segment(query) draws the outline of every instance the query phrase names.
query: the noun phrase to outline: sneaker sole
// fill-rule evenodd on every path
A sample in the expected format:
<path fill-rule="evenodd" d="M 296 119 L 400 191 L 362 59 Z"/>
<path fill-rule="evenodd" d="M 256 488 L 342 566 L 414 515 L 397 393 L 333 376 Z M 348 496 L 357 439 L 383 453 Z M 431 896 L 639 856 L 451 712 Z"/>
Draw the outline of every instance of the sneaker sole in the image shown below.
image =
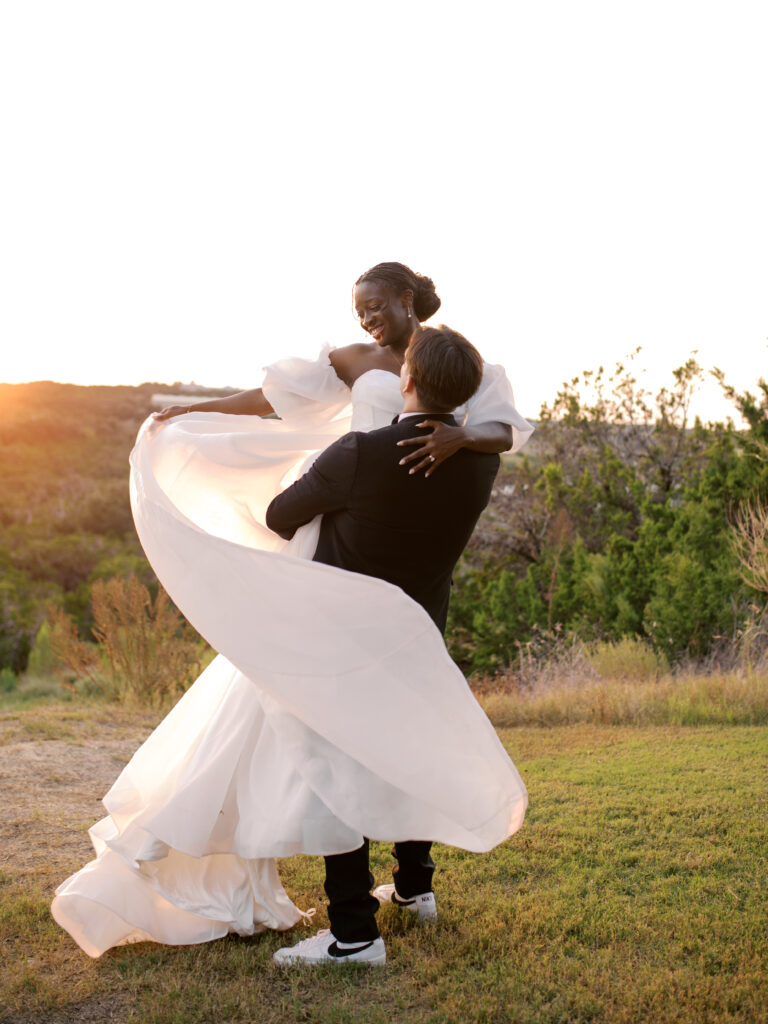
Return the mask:
<path fill-rule="evenodd" d="M 273 962 L 280 966 L 292 967 L 303 966 L 315 967 L 330 964 L 336 966 L 353 966 L 357 967 L 382 966 L 386 965 L 386 954 L 369 959 L 335 958 L 330 957 L 314 960 L 300 957 L 286 958 L 278 958 L 273 954 Z"/>

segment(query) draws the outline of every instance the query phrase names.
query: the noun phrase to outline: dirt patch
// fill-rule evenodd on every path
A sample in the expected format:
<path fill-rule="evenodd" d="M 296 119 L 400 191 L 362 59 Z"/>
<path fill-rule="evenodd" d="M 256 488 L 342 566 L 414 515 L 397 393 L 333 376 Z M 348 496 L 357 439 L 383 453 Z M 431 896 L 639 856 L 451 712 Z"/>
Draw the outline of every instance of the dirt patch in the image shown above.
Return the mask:
<path fill-rule="evenodd" d="M 39 708 L 4 711 L 0 716 L 0 898 L 4 906 L 2 949 L 0 956 L 0 1024 L 69 1024 L 73 1022 L 125 1022 L 130 1018 L 133 999 L 110 973 L 109 966 L 90 961 L 51 921 L 47 908 L 57 886 L 95 856 L 86 830 L 105 813 L 101 800 L 138 747 L 145 740 L 160 716 L 100 705 L 78 707 L 46 705 Z"/>
<path fill-rule="evenodd" d="M 151 730 L 150 723 L 143 721 L 139 724 L 105 726 L 100 730 L 96 721 L 87 739 L 74 742 L 59 739 L 10 742 L 0 748 L 0 864 L 5 872 L 13 875 L 30 871 L 48 873 L 58 865 L 84 863 L 93 856 L 87 828 L 106 813 L 100 801 L 129 759 Z"/>
<path fill-rule="evenodd" d="M 128 1019 L 131 1002 L 123 993 L 111 993 L 95 998 L 89 999 L 61 1010 L 34 1011 L 28 1014 L 22 1013 L 0 1018 L 0 1024 L 76 1024 L 123 1024 Z"/>

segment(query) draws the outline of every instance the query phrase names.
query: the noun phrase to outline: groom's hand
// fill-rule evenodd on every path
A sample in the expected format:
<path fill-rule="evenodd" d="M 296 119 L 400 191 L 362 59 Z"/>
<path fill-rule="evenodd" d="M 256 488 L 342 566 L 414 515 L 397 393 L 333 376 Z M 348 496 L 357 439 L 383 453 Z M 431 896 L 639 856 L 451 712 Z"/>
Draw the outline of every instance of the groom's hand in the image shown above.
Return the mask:
<path fill-rule="evenodd" d="M 421 470 L 425 470 L 425 477 L 430 476 L 442 462 L 449 458 L 465 444 L 466 434 L 464 428 L 447 424 L 441 421 L 427 419 L 416 424 L 417 428 L 432 428 L 431 433 L 397 442 L 398 446 L 418 445 L 420 447 L 400 460 L 400 465 L 410 465 L 409 473 L 413 474 Z"/>

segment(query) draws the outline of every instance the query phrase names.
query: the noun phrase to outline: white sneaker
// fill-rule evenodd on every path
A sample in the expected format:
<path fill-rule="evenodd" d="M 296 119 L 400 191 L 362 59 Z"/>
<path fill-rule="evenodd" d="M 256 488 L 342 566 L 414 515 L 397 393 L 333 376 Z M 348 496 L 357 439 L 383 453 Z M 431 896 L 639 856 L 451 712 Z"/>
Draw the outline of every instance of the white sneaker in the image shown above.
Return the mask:
<path fill-rule="evenodd" d="M 383 965 L 386 961 L 386 952 L 382 937 L 367 942 L 345 943 L 339 942 L 328 928 L 320 931 L 314 936 L 303 940 L 291 947 L 285 947 L 278 950 L 273 954 L 273 959 L 277 964 L 294 965 L 304 963 L 310 964 L 331 963 L 335 964 L 354 963 L 362 963 L 368 965 Z"/>
<path fill-rule="evenodd" d="M 380 904 L 392 903 L 404 910 L 417 914 L 420 921 L 437 919 L 437 914 L 435 897 L 433 892 L 423 893 L 407 899 L 398 896 L 394 883 L 390 883 L 379 886 L 373 890 L 373 896 L 378 899 Z"/>

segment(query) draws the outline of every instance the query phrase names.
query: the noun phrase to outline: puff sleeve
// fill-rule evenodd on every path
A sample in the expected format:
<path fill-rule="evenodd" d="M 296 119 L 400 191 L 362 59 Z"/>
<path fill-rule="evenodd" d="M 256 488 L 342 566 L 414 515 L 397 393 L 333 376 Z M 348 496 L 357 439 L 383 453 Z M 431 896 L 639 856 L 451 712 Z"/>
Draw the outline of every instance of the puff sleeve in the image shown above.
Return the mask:
<path fill-rule="evenodd" d="M 479 389 L 467 403 L 464 421 L 465 425 L 494 421 L 502 422 L 511 425 L 513 432 L 513 444 L 510 452 L 518 451 L 527 441 L 535 430 L 534 426 L 523 418 L 515 407 L 513 391 L 509 380 L 502 365 L 485 363 L 483 377 Z"/>
<path fill-rule="evenodd" d="M 294 427 L 317 429 L 333 423 L 338 425 L 340 434 L 346 432 L 343 422 L 351 417 L 351 401 L 349 388 L 336 374 L 329 357 L 332 346 L 326 344 L 315 361 L 293 357 L 280 360 L 264 368 L 265 372 L 262 388 L 265 396 L 279 417 Z"/>

